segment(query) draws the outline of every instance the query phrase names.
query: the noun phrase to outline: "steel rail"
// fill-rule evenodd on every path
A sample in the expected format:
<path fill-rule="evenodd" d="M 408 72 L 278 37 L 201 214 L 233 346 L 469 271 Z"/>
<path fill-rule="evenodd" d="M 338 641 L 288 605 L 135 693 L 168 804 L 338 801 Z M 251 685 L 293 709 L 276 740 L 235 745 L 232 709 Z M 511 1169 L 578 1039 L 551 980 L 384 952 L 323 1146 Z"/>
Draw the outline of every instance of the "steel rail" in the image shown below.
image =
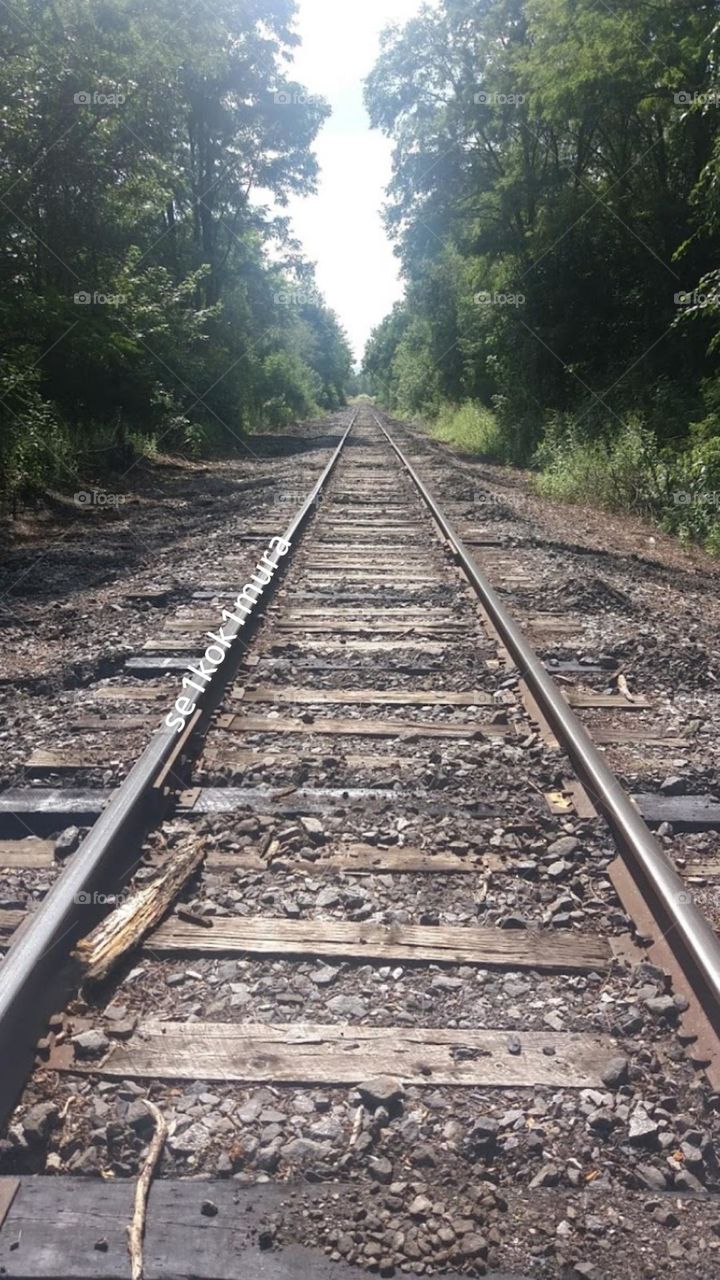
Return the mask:
<path fill-rule="evenodd" d="M 43 1015 L 51 1009 L 59 970 L 67 960 L 71 944 L 89 926 L 88 900 L 122 868 L 117 865 L 131 841 L 136 846 L 138 833 L 146 829 L 152 812 L 154 784 L 177 748 L 178 733 L 163 724 L 156 732 L 38 908 L 28 918 L 0 965 L 0 1059 L 7 1074 L 0 1082 L 0 1109 L 7 1105 L 7 1093 L 13 1093 L 10 1064 L 31 1053 Z M 240 647 L 236 642 L 243 623 L 236 623 L 223 632 L 232 643 L 224 663 L 216 668 L 204 689 L 194 700 L 200 712 L 205 713 L 225 688 L 239 662 Z M 291 544 L 304 527 L 316 500 L 333 471 L 360 411 L 356 409 L 331 457 L 305 501 L 281 536 Z M 271 596 L 282 576 L 282 571 L 270 580 L 255 602 L 251 612 L 257 617 L 257 605 Z"/>
<path fill-rule="evenodd" d="M 453 548 L 456 557 L 549 724 L 571 760 L 579 776 L 597 802 L 618 839 L 632 871 L 660 909 L 663 937 L 674 952 L 679 943 L 692 971 L 688 976 L 716 1033 L 720 1030 L 720 942 L 706 919 L 688 899 L 687 890 L 627 793 L 609 768 L 584 725 L 579 720 L 524 635 L 411 464 L 373 411 L 376 423 L 415 484 L 441 532 Z"/>

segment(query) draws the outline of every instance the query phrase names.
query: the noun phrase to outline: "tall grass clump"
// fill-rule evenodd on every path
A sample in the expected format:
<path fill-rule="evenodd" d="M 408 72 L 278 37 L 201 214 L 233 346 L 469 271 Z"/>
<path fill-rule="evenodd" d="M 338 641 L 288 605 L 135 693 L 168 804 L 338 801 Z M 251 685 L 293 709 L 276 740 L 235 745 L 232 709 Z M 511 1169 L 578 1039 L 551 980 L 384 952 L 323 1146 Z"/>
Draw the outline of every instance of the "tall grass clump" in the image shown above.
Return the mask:
<path fill-rule="evenodd" d="M 653 434 L 636 415 L 628 415 L 613 433 L 594 439 L 583 437 L 578 424 L 570 417 L 554 417 L 547 425 L 545 437 L 535 454 L 535 463 L 539 470 L 533 481 L 533 487 L 541 496 L 563 502 L 592 505 L 609 510 L 624 510 L 647 514 L 659 514 L 665 506 L 670 480 L 668 464 L 663 458 Z"/>
<path fill-rule="evenodd" d="M 467 401 L 459 405 L 444 405 L 431 427 L 433 437 L 456 448 L 459 452 L 500 463 L 512 462 L 512 448 L 495 413 L 488 408 L 474 401 Z"/>

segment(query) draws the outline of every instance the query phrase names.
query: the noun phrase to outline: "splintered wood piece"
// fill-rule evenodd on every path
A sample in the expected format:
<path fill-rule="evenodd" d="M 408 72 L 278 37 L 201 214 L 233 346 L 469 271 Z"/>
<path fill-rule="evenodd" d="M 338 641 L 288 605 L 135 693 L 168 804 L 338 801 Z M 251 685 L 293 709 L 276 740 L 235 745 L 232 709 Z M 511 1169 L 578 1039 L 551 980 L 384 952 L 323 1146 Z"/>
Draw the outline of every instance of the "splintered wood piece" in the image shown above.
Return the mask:
<path fill-rule="evenodd" d="M 181 952 L 275 954 L 351 957 L 483 965 L 515 969 L 530 968 L 551 971 L 600 971 L 608 968 L 612 955 L 609 943 L 598 936 L 557 930 L 505 930 L 493 927 L 478 927 L 397 925 L 385 926 L 363 922 L 352 923 L 329 920 L 296 921 L 273 917 L 215 917 L 211 930 L 200 929 L 172 917 L 151 935 L 147 945 L 155 953 Z"/>
<path fill-rule="evenodd" d="M 520 1043 L 520 1053 L 510 1053 L 507 1031 L 297 1024 L 150 1022 L 140 1023 L 130 1040 L 115 1044 L 100 1066 L 68 1060 L 58 1068 L 85 1071 L 111 1077 L 339 1085 L 355 1085 L 369 1076 L 390 1075 L 412 1085 L 497 1086 L 511 1088 L 540 1085 L 574 1088 L 597 1087 L 616 1050 L 609 1038 L 583 1033 L 513 1032 L 512 1040 Z"/>
<path fill-rule="evenodd" d="M 10 868 L 38 869 L 50 866 L 54 863 L 54 841 L 28 838 L 15 840 L 0 840 L 0 868 Z"/>
<path fill-rule="evenodd" d="M 169 1132 L 169 1126 L 159 1109 L 148 1098 L 143 1101 L 155 1124 L 154 1133 L 146 1154 L 141 1173 L 136 1186 L 132 1219 L 128 1227 L 128 1250 L 130 1258 L 132 1280 L 143 1280 L 144 1272 L 144 1260 L 143 1247 L 149 1190 L 154 1173 Z"/>
<path fill-rule="evenodd" d="M 232 691 L 246 703 L 284 703 L 314 705 L 347 704 L 411 705 L 416 706 L 442 705 L 451 706 L 495 705 L 491 694 L 481 691 L 362 689 L 313 689 L 305 687 L 277 687 L 270 685 L 263 685 L 250 689 Z"/>
<path fill-rule="evenodd" d="M 92 981 L 102 980 L 125 954 L 139 944 L 148 932 L 157 925 L 205 856 L 205 847 L 193 841 L 182 846 L 171 855 L 159 876 L 125 900 L 88 935 L 78 942 L 73 953 L 83 966 L 85 978 Z"/>
<path fill-rule="evenodd" d="M 334 718 L 316 719 L 309 723 L 297 718 L 281 718 L 235 715 L 232 719 L 231 729 L 235 732 L 262 733 L 287 733 L 400 738 L 452 738 L 471 739 L 482 734 L 483 726 L 475 723 L 463 724 L 451 723 L 447 724 L 384 720 Z"/>

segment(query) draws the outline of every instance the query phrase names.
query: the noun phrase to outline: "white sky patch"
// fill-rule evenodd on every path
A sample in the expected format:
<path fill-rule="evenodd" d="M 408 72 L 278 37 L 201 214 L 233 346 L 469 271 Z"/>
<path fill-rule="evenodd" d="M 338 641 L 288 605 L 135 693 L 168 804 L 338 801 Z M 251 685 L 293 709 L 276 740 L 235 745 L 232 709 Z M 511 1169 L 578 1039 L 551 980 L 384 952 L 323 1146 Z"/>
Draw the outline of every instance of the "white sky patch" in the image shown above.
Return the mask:
<path fill-rule="evenodd" d="M 423 0 L 299 0 L 298 33 L 302 40 L 292 72 L 309 93 L 321 94 L 330 104 L 334 113 L 319 135 L 314 147 L 322 170 L 316 196 L 292 199 L 286 211 L 308 258 L 316 262 L 318 287 L 345 327 L 359 361 L 370 332 L 402 294 L 398 264 L 381 222 L 381 209 L 390 177 L 392 143 L 371 128 L 363 103 L 363 81 L 379 54 L 379 33 L 392 22 L 406 22 L 419 11 Z"/>

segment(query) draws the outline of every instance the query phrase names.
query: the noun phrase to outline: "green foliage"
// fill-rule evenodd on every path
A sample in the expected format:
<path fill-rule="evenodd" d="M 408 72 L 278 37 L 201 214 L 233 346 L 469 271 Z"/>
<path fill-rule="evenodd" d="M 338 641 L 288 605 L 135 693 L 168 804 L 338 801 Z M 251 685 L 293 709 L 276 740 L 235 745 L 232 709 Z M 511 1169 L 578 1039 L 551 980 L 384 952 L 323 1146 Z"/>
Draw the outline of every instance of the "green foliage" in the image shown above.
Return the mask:
<path fill-rule="evenodd" d="M 711 550 L 720 555 L 720 438 L 713 438 L 693 445 L 679 457 L 674 467 L 663 522 L 667 529 L 680 535 L 684 540 L 703 542 Z"/>
<path fill-rule="evenodd" d="M 329 109 L 287 79 L 287 65 L 295 44 L 293 0 L 219 0 L 200 15 L 172 0 L 113 0 L 110 6 L 89 0 L 58 0 L 50 6 L 21 0 L 0 10 L 0 37 L 5 57 L 0 76 L 0 123 L 4 143 L 0 161 L 0 361 L 20 378 L 16 392 L 30 380 L 24 408 L 2 406 L 1 484 L 60 482 L 55 455 L 68 466 L 97 466 L 113 457 L 124 466 L 133 448 L 234 449 L 245 434 L 317 404 L 330 409 L 343 402 L 351 362 L 347 341 L 335 317 L 313 289 L 313 268 L 299 256 L 285 219 L 267 208 L 314 189 L 317 167 L 311 145 Z M 273 367 L 281 380 L 276 389 L 267 384 Z M 288 306 L 283 298 L 295 290 L 301 299 Z"/>
<path fill-rule="evenodd" d="M 263 418 L 272 426 L 282 426 L 294 418 L 314 416 L 319 412 L 316 399 L 321 390 L 320 379 L 310 371 L 296 355 L 284 352 L 270 355 L 264 360 L 259 387 L 262 403 Z"/>
<path fill-rule="evenodd" d="M 548 432 L 543 482 L 549 492 L 588 495 L 645 509 L 656 503 L 654 453 L 683 453 L 705 404 L 701 438 L 720 435 L 720 270 L 720 114 L 717 109 L 718 7 L 681 0 L 632 0 L 622 5 L 598 5 L 595 0 L 439 0 L 404 27 L 389 29 L 365 90 L 371 119 L 395 144 L 386 218 L 404 269 L 405 297 L 373 333 L 363 364 L 374 394 L 394 411 L 437 415 L 441 405 L 479 404 L 494 412 L 498 456 L 528 464 Z"/>
<path fill-rule="evenodd" d="M 637 416 L 628 416 L 618 429 L 604 438 L 588 440 L 571 417 L 554 418 L 549 424 L 536 458 L 541 471 L 535 482 L 536 490 L 544 496 L 562 501 L 595 505 L 611 510 L 628 510 L 648 514 L 660 512 L 667 497 L 669 478 L 667 466 L 661 456 L 654 436 Z"/>
<path fill-rule="evenodd" d="M 75 450 L 68 428 L 59 420 L 53 405 L 43 398 L 38 389 L 40 379 L 38 371 L 24 364 L 5 363 L 0 369 L 0 492 L 12 496 L 37 488 L 44 484 L 65 485 L 76 478 Z"/>
<path fill-rule="evenodd" d="M 477 402 L 468 401 L 459 406 L 445 405 L 432 425 L 432 434 L 438 439 L 451 445 L 460 452 L 501 464 L 512 461 L 509 443 L 494 413 Z"/>
<path fill-rule="evenodd" d="M 540 469 L 533 486 L 542 496 L 558 501 L 598 506 L 610 510 L 628 510 L 651 516 L 659 521 L 665 529 L 688 541 L 700 542 L 713 552 L 720 553 L 720 438 L 697 442 L 681 452 L 659 449 L 654 434 L 637 418 L 629 417 L 619 429 L 606 439 L 588 439 L 571 419 L 553 420 L 536 458 Z"/>

